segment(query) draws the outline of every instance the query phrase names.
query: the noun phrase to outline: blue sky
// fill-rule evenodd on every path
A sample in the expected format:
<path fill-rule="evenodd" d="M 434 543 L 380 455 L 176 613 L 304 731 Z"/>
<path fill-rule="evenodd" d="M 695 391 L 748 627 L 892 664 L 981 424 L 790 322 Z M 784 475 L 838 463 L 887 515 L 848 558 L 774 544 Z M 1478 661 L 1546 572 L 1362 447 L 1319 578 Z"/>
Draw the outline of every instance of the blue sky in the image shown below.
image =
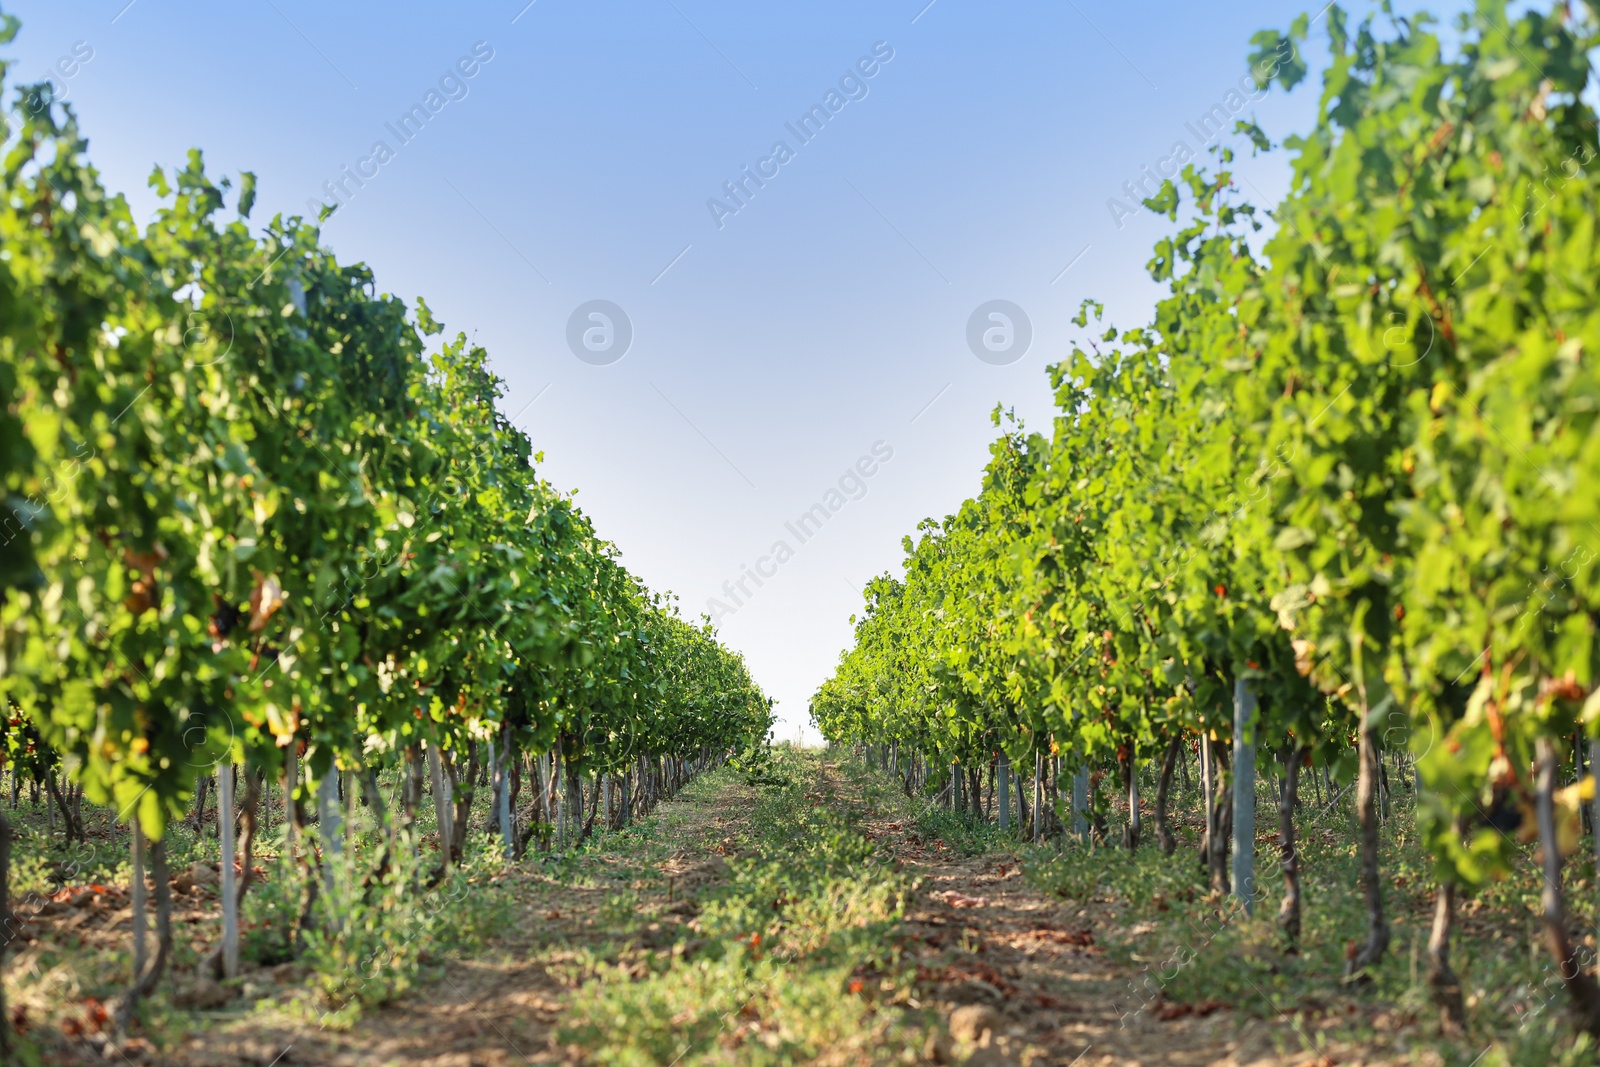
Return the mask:
<path fill-rule="evenodd" d="M 23 23 L 11 78 L 34 81 L 52 70 L 82 119 L 106 182 L 148 212 L 147 174 L 199 145 L 214 172 L 256 171 L 259 221 L 329 198 L 324 183 L 343 181 L 346 204 L 326 225 L 325 240 L 344 260 L 369 262 L 384 290 L 427 299 L 441 320 L 484 343 L 509 392 L 502 404 L 546 455 L 543 473 L 578 497 L 635 572 L 697 615 L 713 596 L 730 608 L 718 625 L 779 704 L 781 737 L 801 731 L 808 697 L 836 662 L 867 577 L 899 566 L 901 537 L 976 492 L 998 402 L 1044 429 L 1052 411 L 1044 368 L 1068 351 L 1078 302 L 1092 296 L 1123 326 L 1145 321 L 1157 292 L 1143 269 L 1164 222 L 1144 213 L 1118 221 L 1108 203 L 1183 144 L 1197 151 L 1200 116 L 1238 103 L 1276 137 L 1307 127 L 1314 108 L 1311 89 L 1237 97 L 1254 31 L 1284 26 L 1306 6 L 1245 0 L 1224 4 L 867 0 L 737 5 L 698 0 L 315 3 L 310 0 L 4 0 Z M 580 360 L 567 341 L 573 312 L 595 299 L 620 307 L 633 331 L 627 353 Z M 1002 352 L 981 360 L 967 340 L 974 310 L 999 299 L 1023 311 L 1033 337 L 1018 359 L 1016 321 L 978 317 Z M 1269 204 L 1286 185 L 1281 157 L 1241 164 L 1245 195 Z M 603 346 L 609 322 L 583 314 L 575 332 Z M 400 132 L 400 120 L 417 104 L 427 117 Z M 744 181 L 739 203 L 723 183 Z"/>

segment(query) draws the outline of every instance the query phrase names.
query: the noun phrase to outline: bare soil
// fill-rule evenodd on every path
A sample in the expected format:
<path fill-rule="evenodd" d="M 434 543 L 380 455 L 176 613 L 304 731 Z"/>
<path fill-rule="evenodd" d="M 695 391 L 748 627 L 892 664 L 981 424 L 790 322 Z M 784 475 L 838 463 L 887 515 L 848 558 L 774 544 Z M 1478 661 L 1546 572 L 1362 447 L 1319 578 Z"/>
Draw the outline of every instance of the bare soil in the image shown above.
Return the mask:
<path fill-rule="evenodd" d="M 581 1062 L 576 1050 L 562 1047 L 555 1035 L 579 955 L 589 950 L 615 957 L 688 938 L 695 897 L 725 877 L 727 855 L 736 854 L 754 797 L 752 788 L 727 775 L 719 791 L 699 790 L 663 806 L 657 831 L 618 850 L 587 854 L 576 878 L 558 879 L 527 863 L 514 873 L 515 917 L 510 929 L 469 959 L 433 962 L 415 990 L 341 1031 L 285 1009 L 307 980 L 299 964 L 248 970 L 241 995 L 219 1010 L 171 1013 L 161 1028 L 182 1038 L 160 1053 L 139 1039 L 114 1050 L 90 1032 L 62 1036 L 47 1053 L 51 1063 L 173 1064 L 179 1067 L 277 1067 L 281 1065 L 478 1067 Z M 1318 1065 L 1389 1062 L 1372 1050 L 1342 1048 L 1314 1053 L 1292 1019 L 1249 1019 L 1215 1002 L 1169 1003 L 1144 978 L 1164 964 L 1115 962 L 1101 945 L 1102 935 L 1124 922 L 1109 905 L 1068 903 L 1027 884 L 1014 855 L 961 856 L 937 839 L 922 839 L 902 813 L 868 810 L 852 781 L 830 765 L 823 788 L 856 810 L 862 828 L 921 881 L 904 923 L 903 949 L 918 970 L 917 1001 L 936 1011 L 960 1041 L 935 1033 L 925 1049 L 933 1062 L 966 1058 L 971 1065 L 1028 1064 Z M 127 937 L 128 908 L 117 890 L 32 917 L 34 939 Z M 626 885 L 654 920 L 624 937 L 603 916 L 608 897 Z M 199 890 L 181 899 L 176 920 L 198 934 L 215 921 Z M 179 991 L 192 980 L 180 973 L 169 984 Z"/>
<path fill-rule="evenodd" d="M 1024 880 L 1016 856 L 962 857 L 937 840 L 925 842 L 898 820 L 867 824 L 923 882 L 915 905 L 906 916 L 907 945 L 917 962 L 921 991 L 951 1019 L 965 1005 L 984 1005 L 997 1016 L 989 1044 L 999 1054 L 993 1062 L 1096 1065 L 1167 1064 L 1183 1067 L 1213 1065 L 1316 1064 L 1323 1057 L 1297 1053 L 1300 1041 L 1291 1024 L 1242 1019 L 1220 1004 L 1170 1004 L 1144 983 L 1147 971 L 1108 959 L 1096 935 L 1121 919 L 1108 909 L 1070 904 L 1044 894 Z M 1354 1057 L 1336 1059 L 1342 1063 L 1373 1062 Z"/>

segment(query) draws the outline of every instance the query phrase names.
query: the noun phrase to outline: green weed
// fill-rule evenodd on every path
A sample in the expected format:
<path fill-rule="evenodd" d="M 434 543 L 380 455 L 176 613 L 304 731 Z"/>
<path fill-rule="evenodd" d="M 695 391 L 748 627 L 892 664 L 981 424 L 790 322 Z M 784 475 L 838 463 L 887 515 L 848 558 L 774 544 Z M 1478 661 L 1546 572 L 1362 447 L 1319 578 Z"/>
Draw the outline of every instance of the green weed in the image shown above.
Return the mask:
<path fill-rule="evenodd" d="M 442 954 L 469 952 L 511 923 L 510 897 L 501 884 L 505 862 L 496 842 L 469 849 L 463 860 L 435 889 L 424 889 L 424 862 L 403 837 L 396 860 L 381 877 L 365 885 L 366 867 L 346 858 L 336 860 L 318 895 L 315 926 L 304 933 L 304 961 L 310 965 L 319 999 L 332 1012 L 323 1020 L 332 1025 L 348 1024 L 364 1009 L 387 1003 L 414 987 L 423 964 Z"/>
<path fill-rule="evenodd" d="M 665 952 L 612 964 L 592 960 L 584 969 L 561 1040 L 582 1046 L 597 1062 L 621 1066 L 653 1064 L 791 1064 L 827 1060 L 852 1064 L 902 1061 L 920 1048 L 921 1020 L 902 1006 L 911 982 L 899 961 L 892 937 L 912 888 L 821 788 L 815 757 L 784 753 L 792 772 L 761 780 L 751 822 L 750 854 L 729 862 L 730 878 L 702 899 L 696 938 Z"/>

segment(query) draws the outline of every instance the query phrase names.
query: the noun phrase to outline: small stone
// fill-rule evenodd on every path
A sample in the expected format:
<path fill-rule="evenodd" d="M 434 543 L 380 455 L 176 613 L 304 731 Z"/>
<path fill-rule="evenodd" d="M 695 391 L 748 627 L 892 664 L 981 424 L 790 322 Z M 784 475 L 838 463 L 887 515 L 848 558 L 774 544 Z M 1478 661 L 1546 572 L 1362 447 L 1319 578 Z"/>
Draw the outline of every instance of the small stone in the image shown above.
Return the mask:
<path fill-rule="evenodd" d="M 202 863 L 197 863 L 173 877 L 171 884 L 174 891 L 180 893 L 189 893 L 195 890 L 218 886 L 220 882 L 220 874 L 216 868 Z"/>
<path fill-rule="evenodd" d="M 174 1006 L 188 1010 L 213 1010 L 223 1007 L 233 999 L 233 992 L 214 980 L 203 976 L 189 986 L 177 992 L 172 999 Z"/>
<path fill-rule="evenodd" d="M 273 982 L 280 985 L 292 985 L 300 983 L 309 973 L 309 968 L 303 963 L 291 961 L 271 967 L 269 973 Z"/>
<path fill-rule="evenodd" d="M 949 1017 L 949 1029 L 952 1036 L 959 1041 L 976 1042 L 987 1032 L 993 1031 L 998 1025 L 998 1017 L 992 1009 L 984 1005 L 972 1004 L 957 1008 Z"/>

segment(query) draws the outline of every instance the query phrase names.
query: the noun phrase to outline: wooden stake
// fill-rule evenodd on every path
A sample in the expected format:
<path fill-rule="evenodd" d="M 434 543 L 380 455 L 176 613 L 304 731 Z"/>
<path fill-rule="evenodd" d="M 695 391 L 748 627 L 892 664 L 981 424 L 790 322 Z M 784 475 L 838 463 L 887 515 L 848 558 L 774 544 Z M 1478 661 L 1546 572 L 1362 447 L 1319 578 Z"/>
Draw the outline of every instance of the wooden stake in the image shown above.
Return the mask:
<path fill-rule="evenodd" d="M 1234 746 L 1233 893 L 1243 901 L 1247 913 L 1253 913 L 1255 816 L 1255 727 L 1256 697 L 1247 679 L 1237 678 L 1234 687 Z"/>
<path fill-rule="evenodd" d="M 436 819 L 442 868 L 448 870 L 450 863 L 450 849 L 453 836 L 451 830 L 451 803 L 445 787 L 438 748 L 430 742 L 427 749 L 430 781 L 436 812 Z"/>
<path fill-rule="evenodd" d="M 224 976 L 230 979 L 238 976 L 240 957 L 238 914 L 238 902 L 235 886 L 236 881 L 234 868 L 235 852 L 233 808 L 233 769 L 231 765 L 219 768 L 218 779 L 218 806 L 223 916 L 223 956 Z"/>
<path fill-rule="evenodd" d="M 10 1063 L 11 1042 L 8 1035 L 10 1026 L 9 1017 L 5 1009 L 4 988 L 5 955 L 14 925 L 9 904 L 9 870 L 10 826 L 4 816 L 0 814 L 0 929 L 5 931 L 6 936 L 0 939 L 0 1059 Z M 13 772 L 13 808 L 15 806 L 17 780 Z"/>
<path fill-rule="evenodd" d="M 297 826 L 294 814 L 294 795 L 297 787 L 298 767 L 298 756 L 296 743 L 292 742 L 286 754 L 284 784 L 285 822 L 287 852 L 292 861 L 295 855 Z"/>
<path fill-rule="evenodd" d="M 1010 771 L 1009 758 L 1002 754 L 997 761 L 995 774 L 998 799 L 998 828 L 1003 833 L 1009 829 Z"/>
<path fill-rule="evenodd" d="M 509 768 L 512 757 L 510 731 L 504 730 L 498 752 L 492 752 L 492 758 L 496 757 L 494 772 L 494 798 L 496 802 L 496 809 L 507 860 L 513 859 L 515 850 L 514 837 L 511 821 Z"/>
<path fill-rule="evenodd" d="M 132 873 L 130 885 L 132 916 L 133 961 L 132 976 L 133 984 L 138 982 L 146 967 L 147 940 L 146 935 L 147 909 L 145 875 L 145 840 L 141 824 L 136 813 L 132 821 Z"/>
<path fill-rule="evenodd" d="M 1072 817 L 1073 830 L 1084 844 L 1088 842 L 1090 831 L 1089 814 L 1087 810 L 1088 798 L 1088 769 L 1084 767 L 1077 769 L 1072 778 Z"/>

